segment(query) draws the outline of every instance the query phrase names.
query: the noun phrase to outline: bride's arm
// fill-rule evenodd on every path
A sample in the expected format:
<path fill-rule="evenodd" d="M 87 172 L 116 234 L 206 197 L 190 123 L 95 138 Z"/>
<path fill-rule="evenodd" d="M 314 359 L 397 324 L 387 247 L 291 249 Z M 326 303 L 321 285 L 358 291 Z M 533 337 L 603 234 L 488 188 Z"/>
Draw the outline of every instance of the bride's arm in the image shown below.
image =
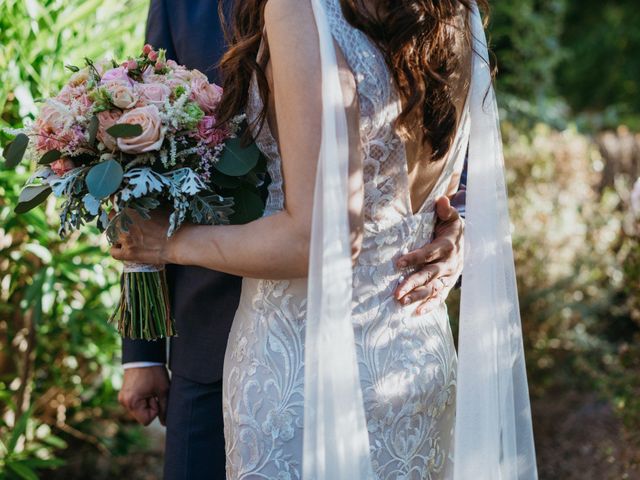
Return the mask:
<path fill-rule="evenodd" d="M 112 249 L 112 255 L 118 259 L 149 263 L 169 263 L 198 266 L 242 276 L 273 279 L 301 277 L 307 274 L 315 177 L 321 139 L 321 107 L 320 61 L 317 33 L 310 3 L 297 0 L 269 0 L 265 10 L 265 21 L 269 44 L 273 75 L 273 90 L 285 188 L 285 206 L 283 211 L 245 225 L 217 226 L 184 225 L 170 240 L 166 239 L 166 218 L 156 215 L 149 222 L 138 218 L 129 233 L 120 236 L 121 247 Z M 350 203 L 353 250 L 357 253 L 360 241 L 362 194 L 362 173 L 359 165 L 358 112 L 354 79 L 342 58 L 343 87 L 350 133 L 351 190 Z"/>

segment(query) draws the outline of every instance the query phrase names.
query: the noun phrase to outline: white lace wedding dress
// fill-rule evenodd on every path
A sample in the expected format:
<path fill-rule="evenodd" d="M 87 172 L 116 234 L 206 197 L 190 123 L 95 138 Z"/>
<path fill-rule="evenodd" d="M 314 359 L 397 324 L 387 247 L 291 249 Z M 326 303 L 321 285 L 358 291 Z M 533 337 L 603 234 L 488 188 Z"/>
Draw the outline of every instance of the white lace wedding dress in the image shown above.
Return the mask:
<path fill-rule="evenodd" d="M 400 110 L 399 99 L 383 57 L 371 41 L 360 31 L 349 25 L 343 17 L 338 0 L 323 0 L 333 35 L 356 78 L 360 109 L 360 132 L 363 151 L 365 190 L 363 248 L 354 268 L 353 287 L 353 324 L 373 468 L 377 479 L 449 479 L 452 475 L 453 441 L 456 387 L 456 354 L 445 305 L 422 316 L 415 315 L 415 308 L 401 306 L 391 295 L 402 274 L 393 264 L 397 256 L 431 240 L 436 219 L 434 208 L 435 199 L 445 193 L 453 173 L 463 161 L 469 136 L 468 105 L 464 108 L 455 139 L 435 188 L 416 214 L 412 213 L 405 149 L 392 126 Z M 228 479 L 300 479 L 302 470 L 305 320 L 307 279 L 296 279 L 281 281 L 244 279 L 240 303 L 230 335 L 225 359 L 223 397 Z M 281 210 L 284 200 L 280 158 L 277 145 L 266 124 L 257 136 L 257 144 L 267 157 L 271 181 L 265 216 Z M 262 106 L 254 78 L 250 93 L 249 118 L 255 118 Z"/>

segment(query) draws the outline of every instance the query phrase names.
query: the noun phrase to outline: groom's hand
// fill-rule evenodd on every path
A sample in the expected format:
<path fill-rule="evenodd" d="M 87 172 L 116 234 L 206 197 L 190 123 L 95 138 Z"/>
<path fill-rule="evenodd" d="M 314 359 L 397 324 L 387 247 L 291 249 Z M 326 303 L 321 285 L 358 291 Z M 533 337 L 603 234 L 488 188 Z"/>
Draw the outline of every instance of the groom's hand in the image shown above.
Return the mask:
<path fill-rule="evenodd" d="M 463 263 L 463 240 L 464 224 L 457 210 L 451 205 L 448 197 L 440 197 L 436 203 L 437 221 L 435 229 L 435 235 L 432 242 L 399 258 L 397 264 L 399 268 L 416 268 L 415 272 L 403 280 L 396 289 L 394 295 L 397 300 L 404 305 L 418 303 L 417 314 L 423 314 L 444 302 L 450 291 L 455 285 L 462 271 Z"/>
<path fill-rule="evenodd" d="M 151 367 L 133 368 L 125 369 L 122 387 L 118 397 L 120 404 L 142 425 L 149 425 L 156 416 L 164 426 L 165 422 L 168 392 L 170 383 L 166 366 L 149 366 Z"/>

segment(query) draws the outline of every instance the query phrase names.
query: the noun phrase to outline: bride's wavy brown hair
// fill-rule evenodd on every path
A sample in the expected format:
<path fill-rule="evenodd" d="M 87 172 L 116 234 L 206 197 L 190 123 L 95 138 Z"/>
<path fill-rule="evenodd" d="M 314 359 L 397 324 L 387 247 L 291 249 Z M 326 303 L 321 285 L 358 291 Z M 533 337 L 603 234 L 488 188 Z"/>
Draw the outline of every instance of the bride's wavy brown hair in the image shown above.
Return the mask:
<path fill-rule="evenodd" d="M 457 122 L 455 95 L 459 91 L 451 80 L 455 72 L 462 67 L 459 49 L 454 49 L 457 20 L 461 6 L 470 12 L 472 0 L 340 0 L 344 16 L 353 26 L 361 30 L 373 40 L 384 55 L 401 97 L 403 108 L 394 126 L 404 139 L 412 136 L 410 129 L 416 117 L 420 118 L 423 141 L 432 147 L 432 160 L 438 160 L 444 157 L 452 144 Z M 265 0 L 235 0 L 230 21 L 226 21 L 221 0 L 219 10 L 225 29 L 225 36 L 230 47 L 220 62 L 224 92 L 219 109 L 218 122 L 223 123 L 246 108 L 251 77 L 255 71 L 259 90 L 265 106 L 268 105 L 269 89 L 263 66 L 257 62 L 257 54 L 263 36 Z M 487 0 L 477 0 L 481 9 L 488 13 Z M 258 122 L 263 123 L 266 117 L 266 106 L 258 117 Z"/>

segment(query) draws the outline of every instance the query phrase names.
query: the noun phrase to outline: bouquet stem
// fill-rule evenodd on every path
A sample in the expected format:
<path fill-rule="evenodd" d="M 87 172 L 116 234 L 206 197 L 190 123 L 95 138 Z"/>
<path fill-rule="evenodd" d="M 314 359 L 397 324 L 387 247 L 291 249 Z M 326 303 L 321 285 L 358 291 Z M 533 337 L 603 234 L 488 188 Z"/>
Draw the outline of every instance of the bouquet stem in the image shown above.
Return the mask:
<path fill-rule="evenodd" d="M 148 266 L 143 266 L 138 271 L 127 264 L 123 276 L 120 302 L 112 317 L 112 321 L 117 318 L 118 330 L 123 337 L 132 339 L 155 340 L 176 335 L 174 321 L 171 314 L 166 276 L 163 268 L 154 271 Z"/>

